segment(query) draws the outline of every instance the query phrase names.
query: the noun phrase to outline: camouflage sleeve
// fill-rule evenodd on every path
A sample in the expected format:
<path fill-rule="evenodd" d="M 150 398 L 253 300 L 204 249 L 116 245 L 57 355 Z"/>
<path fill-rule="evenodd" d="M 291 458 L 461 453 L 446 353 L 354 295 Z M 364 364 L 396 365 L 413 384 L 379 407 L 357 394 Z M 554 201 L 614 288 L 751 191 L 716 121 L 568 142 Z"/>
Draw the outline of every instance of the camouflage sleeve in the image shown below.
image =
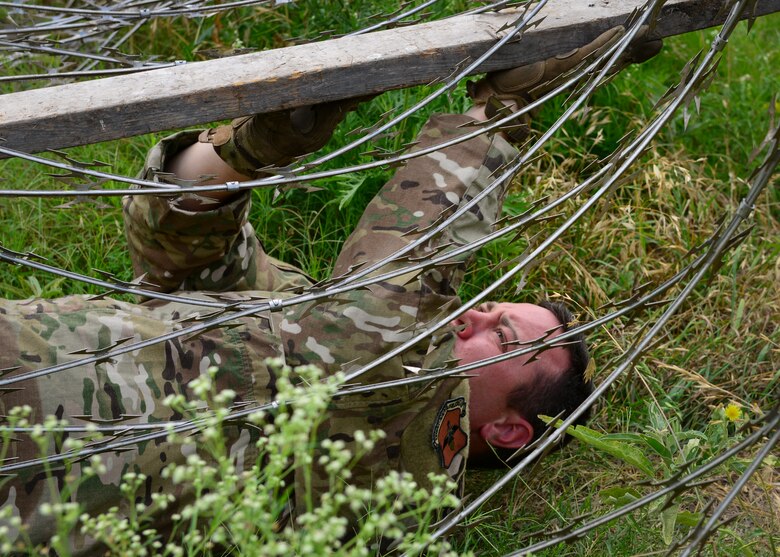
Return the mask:
<path fill-rule="evenodd" d="M 410 160 L 382 189 L 368 206 L 356 229 L 348 239 L 335 265 L 334 275 L 347 273 L 352 265 L 379 261 L 414 241 L 492 184 L 504 165 L 518 155 L 517 150 L 501 137 L 484 134 L 470 140 Z M 496 188 L 475 206 L 451 224 L 441 233 L 415 249 L 408 257 L 432 257 L 444 246 L 458 247 L 479 239 L 490 233 L 501 212 L 502 203 L 509 179 Z M 464 115 L 447 114 L 433 116 L 421 131 L 415 151 L 466 134 L 473 119 Z M 425 274 L 427 287 L 442 294 L 454 294 L 461 279 L 468 258 L 461 258 L 458 265 L 446 265 Z M 406 257 L 387 264 L 384 270 L 409 263 Z"/>
<path fill-rule="evenodd" d="M 279 290 L 309 285 L 309 279 L 299 270 L 266 255 L 247 217 L 250 205 L 250 193 L 243 193 L 229 203 L 214 204 L 214 209 L 203 211 L 190 211 L 180 208 L 177 197 L 142 195 L 127 196 L 123 201 L 126 234 L 135 276 L 144 276 L 144 281 L 163 291 L 184 290 L 207 291 Z M 166 159 L 195 142 L 199 134 L 198 130 L 179 133 L 164 139 L 149 152 L 142 175 L 147 179 L 156 179 L 164 167 Z"/>

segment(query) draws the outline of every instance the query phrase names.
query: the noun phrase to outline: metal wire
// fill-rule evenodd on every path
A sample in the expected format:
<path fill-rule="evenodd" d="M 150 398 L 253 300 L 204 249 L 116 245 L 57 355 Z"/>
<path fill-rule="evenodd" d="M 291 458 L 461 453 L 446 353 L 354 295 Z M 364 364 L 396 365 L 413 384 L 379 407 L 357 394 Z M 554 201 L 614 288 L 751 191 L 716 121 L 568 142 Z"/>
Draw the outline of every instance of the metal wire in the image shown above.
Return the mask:
<path fill-rule="evenodd" d="M 548 540 L 534 544 L 508 554 L 507 557 L 516 557 L 524 555 L 530 555 L 547 548 L 569 541 L 579 539 L 596 528 L 604 525 L 667 496 L 675 497 L 682 493 L 694 480 L 714 470 L 734 456 L 760 442 L 768 435 L 772 436 L 753 460 L 748 468 L 751 472 L 765 459 L 767 454 L 777 443 L 780 432 L 780 415 L 776 409 L 760 419 L 765 423 L 761 427 L 748 437 L 678 480 L 669 482 L 667 486 L 655 492 L 646 495 L 632 502 L 589 522 L 578 528 L 552 536 Z M 746 473 L 743 477 L 750 475 Z"/>
<path fill-rule="evenodd" d="M 559 440 L 565 433 L 566 428 L 573 424 L 620 376 L 628 370 L 650 345 L 652 339 L 659 333 L 692 291 L 708 270 L 721 255 L 747 214 L 743 211 L 737 211 L 730 223 L 710 249 L 705 262 L 681 292 L 673 301 L 642 339 L 638 339 L 634 346 L 623 355 L 617 367 L 594 391 L 583 403 L 578 410 L 571 413 L 563 422 L 561 427 L 544 440 L 507 473 L 466 507 L 437 529 L 432 536 L 432 542 L 440 538 L 478 509 L 485 502 L 513 479 Z M 760 179 L 754 182 L 748 195 L 743 202 L 751 206 L 756 197 L 765 187 L 778 162 L 778 152 L 770 156 Z M 745 6 L 738 4 L 740 11 Z"/>
<path fill-rule="evenodd" d="M 129 293 L 214 309 L 214 314 L 166 335 L 110 348 L 64 364 L 0 378 L 0 388 L 25 380 L 100 362 L 151 345 L 225 325 L 239 318 L 304 303 L 315 303 L 384 280 L 441 265 L 494 240 L 514 234 L 548 218 L 567 201 L 578 200 L 581 205 L 559 226 L 481 293 L 394 350 L 347 374 L 349 383 L 441 329 L 517 277 L 571 227 L 609 195 L 664 125 L 708 84 L 718 54 L 722 51 L 741 14 L 752 2 L 730 2 L 731 14 L 700 63 L 686 73 L 653 120 L 631 140 L 625 142 L 593 175 L 553 202 L 538 206 L 482 240 L 420 261 L 409 260 L 409 251 L 440 232 L 478 202 L 479 198 L 424 234 L 414 245 L 347 277 L 332 279 L 313 292 L 277 300 L 235 302 L 176 294 L 162 294 L 145 289 L 142 284 L 97 279 L 36 261 L 34 254 L 17 253 L 0 246 L 0 260 L 94 285 L 111 292 Z M 777 128 L 765 159 L 752 179 L 750 190 L 728 224 L 718 228 L 703 250 L 689 264 L 662 283 L 615 306 L 615 311 L 552 338 L 541 338 L 508 353 L 463 366 L 430 371 L 403 380 L 364 385 L 349 384 L 338 394 L 352 394 L 465 374 L 477 368 L 557 346 L 580 332 L 593 330 L 654 303 L 666 304 L 666 310 L 626 354 L 584 404 L 497 482 L 467 506 L 446 519 L 432 535 L 435 541 L 469 518 L 471 514 L 564 436 L 566 429 L 642 356 L 652 342 L 725 251 L 739 244 L 746 234 L 739 231 L 761 191 L 766 187 L 780 160 Z M 0 2 L 0 6 L 22 11 L 26 18 L 52 13 L 52 18 L 27 27 L 0 29 L 0 47 L 9 52 L 48 54 L 79 61 L 78 70 L 53 74 L 47 78 L 82 77 L 116 72 L 141 71 L 173 62 L 141 62 L 109 53 L 153 17 L 200 16 L 231 8 L 268 3 L 257 0 L 246 0 L 227 4 L 159 2 L 126 2 L 114 8 L 67 8 Z M 239 188 L 273 187 L 324 178 L 404 161 L 506 126 L 585 77 L 589 77 L 557 122 L 517 160 L 499 173 L 487 191 L 500 186 L 524 166 L 607 78 L 612 66 L 644 23 L 650 22 L 661 2 L 651 2 L 632 23 L 625 37 L 592 62 L 575 72 L 562 85 L 521 111 L 420 152 L 393 156 L 365 164 L 317 172 L 313 169 L 377 137 L 455 87 L 462 78 L 533 23 L 548 1 L 544 0 L 524 14 L 502 40 L 477 60 L 445 80 L 443 86 L 420 102 L 341 149 L 278 175 L 242 184 Z M 677 497 L 697 479 L 739 452 L 770 437 L 718 507 L 690 538 L 684 556 L 700 546 L 720 526 L 719 518 L 778 440 L 778 412 L 765 416 L 764 425 L 741 443 L 660 490 L 577 528 L 551 535 L 545 541 L 519 549 L 511 555 L 523 555 L 583 536 L 595 528 L 665 496 Z M 39 459 L 0 464 L 0 474 L 122 449 L 176 432 L 196 431 L 204 422 L 208 413 L 198 419 L 160 424 L 133 423 L 63 426 L 65 432 L 101 431 L 115 437 L 75 452 L 64 452 Z M 125 177 L 72 163 L 64 163 L 0 147 L 0 152 L 83 177 L 131 184 L 142 189 L 0 191 L 0 196 L 76 197 L 222 191 L 229 186 L 181 186 Z M 429 0 L 351 34 L 396 26 L 435 3 Z M 81 40 L 81 31 L 97 27 L 104 38 L 94 54 L 58 46 Z M 276 402 L 233 407 L 228 419 L 239 420 L 261 409 L 277 408 Z M 64 43 L 30 38 L 55 33 L 73 33 Z M 1 76 L 0 81 L 37 79 L 43 75 Z M 0 425 L 0 432 L 29 433 L 31 428 L 16 428 Z M 388 264 L 400 262 L 405 265 L 368 277 Z M 122 68 L 91 70 L 98 63 L 115 64 Z M 476 10 L 497 9 L 507 2 L 499 2 Z M 679 291 L 670 300 L 661 298 L 680 285 Z M 115 40 L 118 30 L 129 28 L 126 34 Z"/>
<path fill-rule="evenodd" d="M 525 268 L 527 264 L 547 248 L 602 196 L 611 188 L 618 176 L 628 168 L 630 163 L 624 165 L 584 206 L 553 234 L 511 270 L 470 301 L 418 335 L 376 359 L 371 363 L 347 374 L 346 380 L 351 381 L 407 350 L 418 342 L 427 338 L 479 303 Z M 122 346 L 96 355 L 22 374 L 6 379 L 0 379 L 0 387 L 89 364 L 97 363 L 138 349 L 183 336 L 188 336 L 237 319 L 270 309 L 271 302 L 264 302 L 246 309 L 228 314 L 157 337 Z M 609 69 L 623 50 L 616 49 L 611 60 L 595 81 L 590 84 L 559 120 L 558 124 L 546 132 L 520 161 L 496 179 L 482 193 L 465 204 L 435 229 L 437 233 L 477 203 L 487 194 L 512 176 L 552 134 L 550 130 L 558 128 L 585 100 L 600 80 L 605 78 Z M 334 296 L 379 281 L 377 276 L 361 284 L 355 284 L 348 278 L 317 293 L 303 295 L 277 301 L 277 308 L 287 307 L 305 301 L 330 299 Z M 406 247 L 396 253 L 382 264 L 404 255 L 410 250 Z M 409 245 L 416 246 L 430 238 L 432 234 L 428 233 Z M 635 150 L 632 162 L 641 154 L 641 150 Z M 641 19 L 632 31 L 637 32 L 642 23 Z M 633 35 L 630 31 L 625 38 L 630 41 Z M 366 274 L 361 271 L 356 277 L 361 278 Z M 623 48 L 629 43 L 625 41 Z"/>
<path fill-rule="evenodd" d="M 0 27 L 0 53 L 3 49 L 21 53 L 26 56 L 14 60 L 12 66 L 30 60 L 29 54 L 44 53 L 60 56 L 63 61 L 74 58 L 89 58 L 70 71 L 59 71 L 49 68 L 44 72 L 36 74 L 17 74 L 2 76 L 1 82 L 17 82 L 39 80 L 61 80 L 116 75 L 162 68 L 181 61 L 160 62 L 152 60 L 136 60 L 131 62 L 123 57 L 105 56 L 106 52 L 118 49 L 145 24 L 156 19 L 181 17 L 200 18 L 241 8 L 261 6 L 270 11 L 277 2 L 273 0 L 241 0 L 223 3 L 195 2 L 181 2 L 154 0 L 135 2 L 126 0 L 122 2 L 90 3 L 89 7 L 79 8 L 28 3 L 0 2 L 0 8 L 8 8 L 12 14 L 31 22 L 29 26 L 9 25 Z M 412 16 L 428 17 L 424 10 L 441 0 L 427 0 L 421 4 L 407 9 L 402 5 L 397 12 L 378 22 L 353 31 L 348 35 L 358 35 L 380 29 L 420 22 L 408 19 Z M 83 52 L 83 46 L 97 42 L 101 36 L 106 36 L 94 53 Z M 509 2 L 497 2 L 474 10 L 475 13 L 499 8 Z M 120 66 L 127 69 L 111 68 L 93 69 L 99 62 Z M 35 46 L 33 42 L 49 42 L 56 46 Z M 122 29 L 128 29 L 124 35 L 115 40 L 117 33 Z M 74 41 L 79 45 L 72 49 L 63 48 Z"/>

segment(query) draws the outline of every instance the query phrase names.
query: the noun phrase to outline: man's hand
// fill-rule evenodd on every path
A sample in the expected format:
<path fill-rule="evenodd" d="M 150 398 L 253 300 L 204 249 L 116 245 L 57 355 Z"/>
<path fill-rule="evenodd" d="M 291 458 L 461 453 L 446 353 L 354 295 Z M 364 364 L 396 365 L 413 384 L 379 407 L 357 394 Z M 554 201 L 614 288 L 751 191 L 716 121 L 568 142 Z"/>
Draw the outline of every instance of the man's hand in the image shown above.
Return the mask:
<path fill-rule="evenodd" d="M 221 184 L 230 181 L 245 181 L 261 176 L 265 167 L 287 165 L 297 157 L 317 150 L 327 143 L 336 127 L 364 98 L 334 102 L 236 119 L 230 124 L 207 130 L 200 135 L 199 141 L 175 155 L 166 165 L 166 170 L 185 180 L 194 180 L 203 185 Z M 212 209 L 214 204 L 202 204 L 191 198 L 184 198 L 178 201 L 181 208 L 194 211 Z M 202 196 L 224 203 L 233 199 L 236 194 L 229 192 L 204 192 Z"/>
<path fill-rule="evenodd" d="M 357 98 L 325 103 L 236 119 L 231 124 L 212 129 L 201 134 L 199 140 L 204 143 L 209 143 L 222 160 L 239 173 L 253 178 L 263 174 L 263 168 L 274 166 L 280 167 L 288 165 L 297 157 L 316 151 L 326 144 L 331 137 L 335 128 L 345 117 L 348 112 L 355 109 L 365 98 Z"/>

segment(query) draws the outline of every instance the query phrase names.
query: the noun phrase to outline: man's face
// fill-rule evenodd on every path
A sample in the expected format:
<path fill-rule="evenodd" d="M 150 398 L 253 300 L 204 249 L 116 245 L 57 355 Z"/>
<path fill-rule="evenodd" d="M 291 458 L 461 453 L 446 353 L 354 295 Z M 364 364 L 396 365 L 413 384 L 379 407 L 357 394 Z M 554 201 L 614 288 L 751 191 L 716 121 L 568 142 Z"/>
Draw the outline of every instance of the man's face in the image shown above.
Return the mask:
<path fill-rule="evenodd" d="M 480 305 L 477 310 L 469 310 L 452 323 L 460 329 L 457 333 L 454 352 L 462 365 L 525 347 L 517 344 L 504 345 L 503 343 L 520 341 L 525 342 L 538 339 L 551 329 L 562 325 L 552 312 L 540 306 L 524 303 L 491 303 Z M 479 368 L 468 372 L 476 376 L 470 378 L 469 420 L 471 430 L 477 429 L 484 424 L 501 418 L 506 406 L 507 395 L 518 387 L 531 388 L 543 374 L 558 374 L 570 366 L 570 356 L 564 348 L 558 347 L 542 352 L 534 362 L 527 362 L 533 357 L 532 353 Z M 558 330 L 550 336 L 558 335 Z"/>

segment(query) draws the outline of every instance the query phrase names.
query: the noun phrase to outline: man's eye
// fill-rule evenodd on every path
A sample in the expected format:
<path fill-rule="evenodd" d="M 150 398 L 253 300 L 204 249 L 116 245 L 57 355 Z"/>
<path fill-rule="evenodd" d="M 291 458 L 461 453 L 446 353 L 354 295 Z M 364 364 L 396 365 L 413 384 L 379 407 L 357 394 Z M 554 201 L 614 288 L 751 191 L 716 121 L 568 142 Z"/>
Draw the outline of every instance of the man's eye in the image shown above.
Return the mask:
<path fill-rule="evenodd" d="M 496 332 L 499 343 L 499 348 L 501 353 L 505 353 L 508 348 L 506 344 L 507 340 L 506 336 L 502 329 L 498 328 L 500 329 L 496 329 Z"/>

